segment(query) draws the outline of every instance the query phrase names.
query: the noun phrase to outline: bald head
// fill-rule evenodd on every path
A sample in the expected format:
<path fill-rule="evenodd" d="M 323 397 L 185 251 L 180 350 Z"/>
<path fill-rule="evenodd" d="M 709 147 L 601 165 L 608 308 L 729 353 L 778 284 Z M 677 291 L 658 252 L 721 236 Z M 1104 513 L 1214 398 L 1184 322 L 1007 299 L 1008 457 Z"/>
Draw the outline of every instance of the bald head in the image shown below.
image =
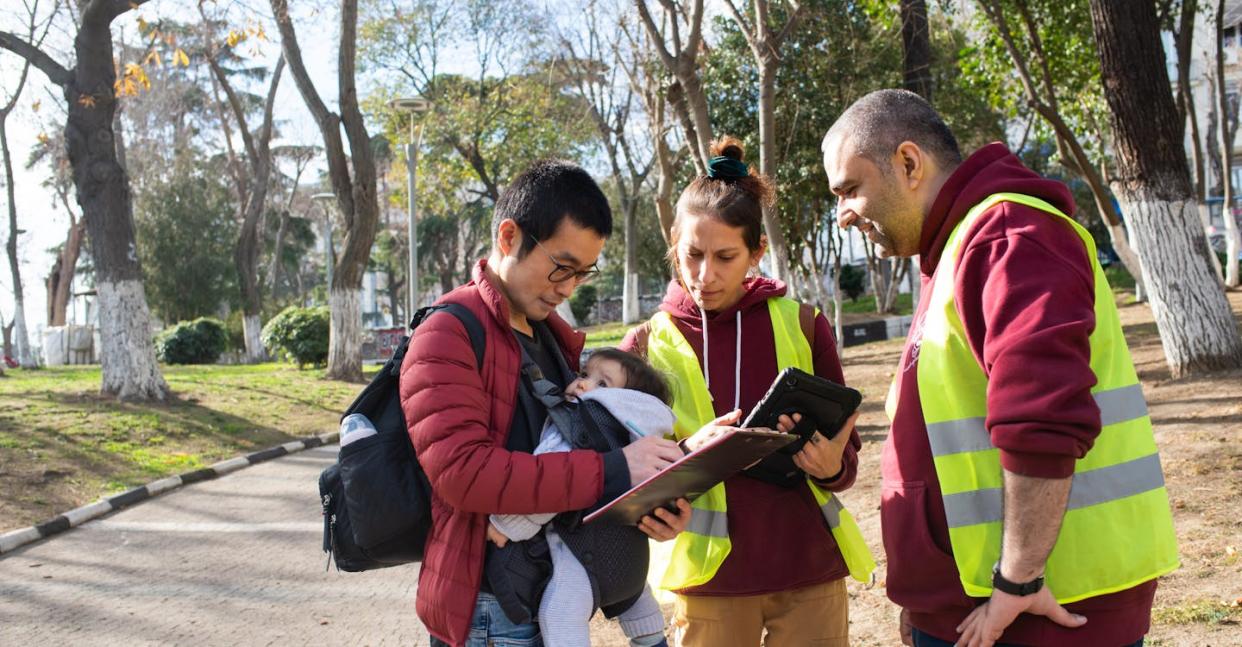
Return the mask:
<path fill-rule="evenodd" d="M 887 170 L 891 159 L 902 142 L 910 141 L 932 156 L 941 169 L 950 171 L 960 164 L 962 158 L 955 137 L 937 112 L 920 95 L 904 90 L 886 89 L 869 93 L 850 106 L 836 121 L 825 136 L 822 145 L 823 153 L 828 154 L 845 147 Z"/>

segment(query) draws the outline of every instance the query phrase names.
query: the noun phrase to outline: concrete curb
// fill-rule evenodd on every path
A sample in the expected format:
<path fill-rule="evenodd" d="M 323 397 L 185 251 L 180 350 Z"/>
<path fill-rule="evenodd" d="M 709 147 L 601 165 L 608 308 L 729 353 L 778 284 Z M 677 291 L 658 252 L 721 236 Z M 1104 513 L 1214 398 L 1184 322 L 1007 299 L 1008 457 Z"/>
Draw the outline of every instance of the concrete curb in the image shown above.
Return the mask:
<path fill-rule="evenodd" d="M 328 445 L 337 442 L 340 432 L 333 432 L 322 435 L 313 436 L 254 452 L 216 463 L 206 468 L 160 479 L 145 485 L 94 502 L 66 512 L 40 524 L 10 531 L 0 535 L 0 555 L 60 533 L 89 521 L 192 483 L 214 479 L 242 468 L 307 449 Z"/>

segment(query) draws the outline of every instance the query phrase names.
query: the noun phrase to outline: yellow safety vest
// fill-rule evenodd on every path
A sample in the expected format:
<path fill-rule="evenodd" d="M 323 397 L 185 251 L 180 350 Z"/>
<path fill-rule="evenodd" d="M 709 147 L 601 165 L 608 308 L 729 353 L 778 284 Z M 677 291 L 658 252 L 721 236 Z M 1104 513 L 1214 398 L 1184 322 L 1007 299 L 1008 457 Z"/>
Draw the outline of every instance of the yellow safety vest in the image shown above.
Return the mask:
<path fill-rule="evenodd" d="M 688 528 L 676 538 L 660 588 L 676 590 L 703 584 L 712 579 L 731 550 L 728 527 L 725 485 L 721 483 L 691 503 L 692 515 Z M 667 313 L 660 312 L 651 319 L 647 345 L 647 358 L 654 367 L 669 376 L 674 396 L 673 410 L 676 416 L 675 432 L 678 439 L 688 437 L 716 417 L 697 355 Z M 867 582 L 876 566 L 853 517 L 830 491 L 821 488 L 808 479 L 808 483 L 853 578 Z M 814 369 L 810 344 L 800 327 L 798 302 L 785 298 L 771 298 L 768 302 L 773 328 L 778 370 L 793 366 L 812 373 Z"/>
<path fill-rule="evenodd" d="M 1002 466 L 986 425 L 988 380 L 972 352 L 954 300 L 955 265 L 965 234 L 985 211 L 1000 202 L 1014 202 L 1055 215 L 1068 223 L 1083 241 L 1094 272 L 1096 326 L 1090 336 L 1090 366 L 1098 382 L 1091 390 L 1101 415 L 1101 430 L 1090 451 L 1076 463 L 1069 501 L 1057 542 L 1046 564 L 1045 583 L 1059 602 L 1066 603 L 1128 589 L 1176 569 L 1179 565 L 1175 533 L 1150 417 L 1119 321 L 1111 289 L 1097 259 L 1095 242 L 1084 228 L 1044 200 L 1018 194 L 998 192 L 972 208 L 951 233 L 932 281 L 917 366 L 918 390 L 937 475 L 941 487 L 953 554 L 965 592 L 974 598 L 991 596 L 992 567 L 1000 557 L 1003 519 Z"/>

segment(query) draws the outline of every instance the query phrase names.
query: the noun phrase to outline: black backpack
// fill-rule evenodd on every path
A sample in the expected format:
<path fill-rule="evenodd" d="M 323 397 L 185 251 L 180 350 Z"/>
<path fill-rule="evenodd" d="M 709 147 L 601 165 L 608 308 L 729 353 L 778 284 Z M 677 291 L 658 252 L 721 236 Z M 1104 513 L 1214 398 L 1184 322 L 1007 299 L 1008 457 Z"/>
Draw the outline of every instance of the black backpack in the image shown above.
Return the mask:
<path fill-rule="evenodd" d="M 409 344 L 409 337 L 402 337 L 394 354 L 348 408 L 342 417 L 356 413 L 366 416 L 378 431 L 376 435 L 359 439 L 341 448 L 337 463 L 324 470 L 318 479 L 324 522 L 323 550 L 335 561 L 339 570 L 357 572 L 421 561 L 431 523 L 431 487 L 413 449 L 399 398 L 400 369 Z M 470 310 L 459 304 L 450 303 L 419 309 L 410 323 L 410 333 L 433 313 L 443 310 L 458 318 L 468 332 L 478 367 L 482 366 L 485 341 L 482 325 Z"/>

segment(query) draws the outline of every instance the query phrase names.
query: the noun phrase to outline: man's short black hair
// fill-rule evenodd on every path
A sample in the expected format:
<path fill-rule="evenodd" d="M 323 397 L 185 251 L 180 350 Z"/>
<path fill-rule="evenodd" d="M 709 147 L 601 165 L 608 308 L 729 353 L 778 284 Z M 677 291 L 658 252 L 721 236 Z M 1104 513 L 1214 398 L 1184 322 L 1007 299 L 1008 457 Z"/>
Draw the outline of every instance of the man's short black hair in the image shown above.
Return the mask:
<path fill-rule="evenodd" d="M 831 139 L 840 136 L 852 143 L 859 154 L 875 163 L 887 172 L 890 168 L 889 160 L 903 141 L 911 141 L 930 154 L 946 169 L 956 168 L 961 162 L 962 158 L 956 139 L 941 117 L 929 103 L 920 96 L 907 90 L 887 89 L 872 92 L 859 99 L 840 116 L 827 133 L 823 142 L 825 149 Z"/>
<path fill-rule="evenodd" d="M 492 232 L 494 242 L 500 223 L 506 219 L 514 220 L 523 233 L 523 241 L 518 257 L 523 257 L 533 248 L 536 241 L 541 242 L 553 236 L 563 219 L 568 217 L 578 226 L 595 231 L 604 238 L 612 234 L 612 214 L 607 199 L 598 185 L 587 172 L 574 163 L 561 160 L 539 160 L 515 178 L 501 194 L 494 208 Z"/>

